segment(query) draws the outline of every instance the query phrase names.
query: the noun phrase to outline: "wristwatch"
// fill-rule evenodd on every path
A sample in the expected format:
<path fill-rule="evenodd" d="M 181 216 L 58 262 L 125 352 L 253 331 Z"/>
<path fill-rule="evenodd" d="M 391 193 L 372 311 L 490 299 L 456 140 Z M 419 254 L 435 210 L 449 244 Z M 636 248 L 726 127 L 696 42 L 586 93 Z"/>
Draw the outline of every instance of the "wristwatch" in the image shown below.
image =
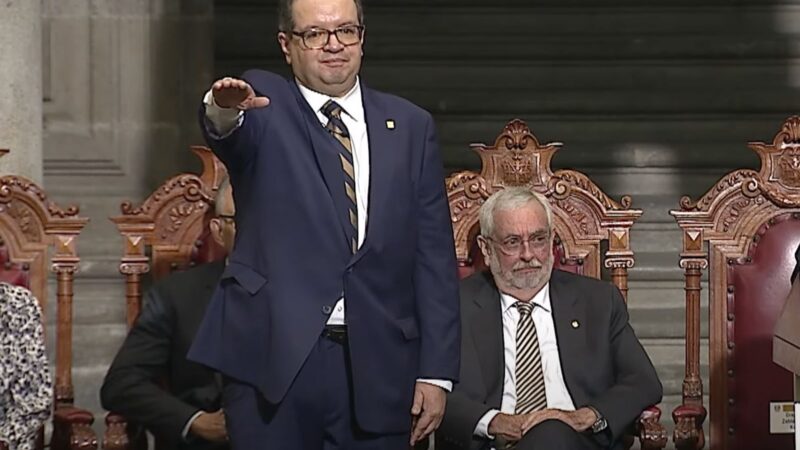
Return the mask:
<path fill-rule="evenodd" d="M 597 418 L 595 422 L 591 425 L 591 429 L 594 434 L 598 433 L 605 430 L 608 425 L 606 420 L 600 413 L 597 409 L 591 406 L 585 406 L 592 410 L 595 414 Z"/>

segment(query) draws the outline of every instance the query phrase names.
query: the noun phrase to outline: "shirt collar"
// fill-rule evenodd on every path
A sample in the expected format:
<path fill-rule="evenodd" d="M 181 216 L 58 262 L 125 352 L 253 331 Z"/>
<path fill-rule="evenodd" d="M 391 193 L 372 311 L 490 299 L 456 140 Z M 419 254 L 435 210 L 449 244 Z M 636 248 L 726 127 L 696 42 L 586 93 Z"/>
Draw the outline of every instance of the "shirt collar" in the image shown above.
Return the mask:
<path fill-rule="evenodd" d="M 360 80 L 358 77 L 355 84 L 348 93 L 341 97 L 331 97 L 325 94 L 314 91 L 304 86 L 299 80 L 295 80 L 301 93 L 307 102 L 316 113 L 320 113 L 323 107 L 327 101 L 332 100 L 336 101 L 342 108 L 343 112 L 348 115 L 357 122 L 364 122 L 364 110 L 362 100 L 360 84 Z"/>
<path fill-rule="evenodd" d="M 549 291 L 549 281 L 530 300 L 533 304 L 542 308 L 549 313 L 551 312 L 551 305 Z M 514 304 L 520 300 L 506 293 L 500 292 L 502 309 L 502 313 L 505 314 L 509 309 L 514 308 Z"/>

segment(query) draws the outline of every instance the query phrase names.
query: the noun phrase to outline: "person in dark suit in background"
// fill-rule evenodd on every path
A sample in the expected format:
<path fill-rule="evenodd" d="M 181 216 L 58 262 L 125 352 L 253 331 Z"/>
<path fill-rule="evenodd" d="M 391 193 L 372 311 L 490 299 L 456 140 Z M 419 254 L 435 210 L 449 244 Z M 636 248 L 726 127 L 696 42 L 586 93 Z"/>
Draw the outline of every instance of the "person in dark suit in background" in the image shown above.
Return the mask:
<path fill-rule="evenodd" d="M 203 366 L 187 360 L 186 356 L 225 265 L 225 261 L 217 261 L 172 274 L 160 281 L 146 294 L 142 311 L 128 335 L 110 367 L 101 389 L 101 400 L 104 408 L 124 416 L 128 421 L 141 425 L 154 434 L 168 449 L 221 450 L 228 448 L 224 414 L 221 408 L 222 385 L 220 376 Z M 235 227 L 233 219 L 235 211 L 230 182 L 226 179 L 220 184 L 215 201 L 215 217 L 210 220 L 211 236 L 229 252 L 233 246 Z"/>
<path fill-rule="evenodd" d="M 294 76 L 288 79 L 259 69 L 246 72 L 240 79 L 224 78 L 213 83 L 201 106 L 201 125 L 210 146 L 229 169 L 237 206 L 237 240 L 229 265 L 192 348 L 190 358 L 222 372 L 228 381 L 223 395 L 230 438 L 234 449 L 272 448 L 291 449 L 407 449 L 410 442 L 418 442 L 438 426 L 445 408 L 446 394 L 458 376 L 460 334 L 457 268 L 442 164 L 431 115 L 406 100 L 368 88 L 359 78 L 365 24 L 360 0 L 280 0 L 278 41 Z"/>
<path fill-rule="evenodd" d="M 546 199 L 526 188 L 506 188 L 491 196 L 481 207 L 479 245 L 491 271 L 472 275 L 461 283 L 462 345 L 461 381 L 448 397 L 448 405 L 442 425 L 437 434 L 437 443 L 446 449 L 579 449 L 622 448 L 621 438 L 645 408 L 661 401 L 662 387 L 652 364 L 629 324 L 627 310 L 620 291 L 610 283 L 553 269 L 553 241 L 552 212 Z"/>

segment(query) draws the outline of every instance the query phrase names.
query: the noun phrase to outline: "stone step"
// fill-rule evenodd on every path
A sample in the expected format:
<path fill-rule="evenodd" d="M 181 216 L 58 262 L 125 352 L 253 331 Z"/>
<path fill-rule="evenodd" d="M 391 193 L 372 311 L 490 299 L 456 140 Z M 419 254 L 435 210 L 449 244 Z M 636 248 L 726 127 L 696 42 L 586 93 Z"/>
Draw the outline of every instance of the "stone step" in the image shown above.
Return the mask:
<path fill-rule="evenodd" d="M 671 216 L 667 216 L 666 212 L 663 213 L 670 222 L 647 222 L 646 219 L 653 217 L 653 210 L 645 210 L 645 213 L 639 221 L 635 223 L 631 230 L 631 247 L 637 260 L 635 265 L 641 265 L 637 258 L 640 253 L 667 253 L 675 256 L 675 264 L 677 264 L 677 258 L 682 249 L 682 231 L 673 220 Z"/>
<path fill-rule="evenodd" d="M 674 282 L 648 281 L 641 282 L 637 281 L 629 283 L 628 302 L 628 308 L 631 324 L 640 338 L 663 338 L 682 339 L 685 335 L 685 298 L 683 285 Z M 708 319 L 707 296 L 701 296 L 701 337 L 708 338 Z"/>
<path fill-rule="evenodd" d="M 124 323 L 126 307 L 124 280 L 118 274 L 116 278 L 83 278 L 79 277 L 75 279 L 73 290 L 74 294 L 73 301 L 73 326 Z M 51 324 L 55 322 L 57 305 L 55 293 L 55 286 L 49 286 L 50 295 L 45 318 L 46 323 Z"/>
<path fill-rule="evenodd" d="M 607 193 L 613 196 L 625 194 L 636 195 L 659 195 L 680 192 L 697 195 L 706 191 L 712 183 L 719 179 L 728 170 L 721 168 L 697 168 L 693 169 L 662 167 L 618 167 L 614 168 L 596 167 L 578 167 L 574 168 L 586 174 Z"/>
<path fill-rule="evenodd" d="M 754 140 L 770 140 L 786 116 L 781 113 L 770 113 L 746 115 L 733 115 L 725 113 L 682 115 L 659 113 L 612 114 L 576 113 L 553 113 L 537 109 L 521 111 L 506 108 L 501 111 L 484 111 L 479 114 L 469 113 L 433 111 L 443 151 L 444 165 L 452 170 L 459 168 L 478 168 L 480 161 L 467 144 L 473 142 L 492 144 L 507 122 L 515 117 L 525 120 L 540 143 L 561 142 L 565 145 L 553 157 L 553 167 L 597 167 L 608 168 L 656 167 L 707 168 L 714 169 L 721 176 L 733 167 L 758 167 L 758 159 L 745 143 Z"/>
<path fill-rule="evenodd" d="M 682 339 L 649 339 L 639 339 L 657 370 L 660 379 L 664 388 L 664 395 L 672 395 L 681 393 L 681 388 L 685 372 L 685 353 L 684 349 L 685 341 Z M 700 351 L 701 371 L 701 377 L 707 385 L 708 373 L 708 343 L 707 339 L 701 339 Z"/>
<path fill-rule="evenodd" d="M 127 326 L 122 322 L 118 324 L 88 325 L 73 326 L 72 357 L 73 368 L 96 367 L 108 367 L 123 341 L 127 333 Z M 46 340 L 49 352 L 55 353 L 55 328 L 49 324 L 46 328 Z"/>
<path fill-rule="evenodd" d="M 628 283 L 629 290 L 628 295 L 628 310 L 657 310 L 675 308 L 684 308 L 685 303 L 684 288 L 683 280 L 657 281 L 637 281 L 635 280 Z M 701 283 L 701 288 L 706 289 L 706 283 Z"/>
<path fill-rule="evenodd" d="M 684 271 L 679 266 L 679 254 L 673 251 L 657 251 L 643 252 L 635 251 L 635 266 L 629 270 L 629 279 L 637 281 L 676 281 L 684 279 Z M 707 271 L 704 270 L 702 279 L 707 280 Z"/>

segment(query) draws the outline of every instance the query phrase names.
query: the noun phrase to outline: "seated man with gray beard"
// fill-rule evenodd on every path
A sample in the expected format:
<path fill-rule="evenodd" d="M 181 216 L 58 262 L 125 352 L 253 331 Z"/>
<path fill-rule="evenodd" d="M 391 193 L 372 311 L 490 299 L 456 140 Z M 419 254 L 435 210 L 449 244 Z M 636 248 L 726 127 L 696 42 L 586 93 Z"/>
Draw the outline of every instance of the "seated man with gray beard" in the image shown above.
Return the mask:
<path fill-rule="evenodd" d="M 552 213 L 546 198 L 525 188 L 507 188 L 491 196 L 480 209 L 481 234 L 477 240 L 491 272 L 477 273 L 463 280 L 460 288 L 462 332 L 460 382 L 448 396 L 446 412 L 441 427 L 437 432 L 437 450 L 445 449 L 578 449 L 623 448 L 622 439 L 643 409 L 662 400 L 662 387 L 652 364 L 628 322 L 628 313 L 620 291 L 610 283 L 553 269 L 553 240 Z"/>

